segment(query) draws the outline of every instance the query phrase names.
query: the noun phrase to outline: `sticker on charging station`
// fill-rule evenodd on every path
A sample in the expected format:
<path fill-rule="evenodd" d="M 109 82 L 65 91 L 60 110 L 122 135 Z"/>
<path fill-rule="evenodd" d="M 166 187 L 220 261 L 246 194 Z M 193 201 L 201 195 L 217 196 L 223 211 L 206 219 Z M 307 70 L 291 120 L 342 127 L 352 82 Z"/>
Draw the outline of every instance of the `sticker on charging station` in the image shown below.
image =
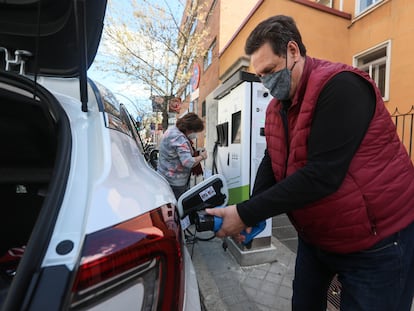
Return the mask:
<path fill-rule="evenodd" d="M 214 186 L 211 186 L 207 188 L 199 193 L 200 197 L 202 200 L 204 202 L 213 197 L 217 194 L 216 193 L 213 187 Z"/>

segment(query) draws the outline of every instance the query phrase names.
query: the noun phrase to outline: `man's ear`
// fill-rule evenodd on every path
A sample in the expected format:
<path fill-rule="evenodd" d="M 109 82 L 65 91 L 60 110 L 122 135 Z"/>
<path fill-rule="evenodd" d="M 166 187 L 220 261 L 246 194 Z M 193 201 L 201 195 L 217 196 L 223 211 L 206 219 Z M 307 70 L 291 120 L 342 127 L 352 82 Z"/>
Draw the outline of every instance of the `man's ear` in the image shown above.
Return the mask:
<path fill-rule="evenodd" d="M 289 41 L 287 47 L 287 52 L 291 58 L 295 61 L 300 57 L 300 50 L 298 44 L 294 41 Z"/>

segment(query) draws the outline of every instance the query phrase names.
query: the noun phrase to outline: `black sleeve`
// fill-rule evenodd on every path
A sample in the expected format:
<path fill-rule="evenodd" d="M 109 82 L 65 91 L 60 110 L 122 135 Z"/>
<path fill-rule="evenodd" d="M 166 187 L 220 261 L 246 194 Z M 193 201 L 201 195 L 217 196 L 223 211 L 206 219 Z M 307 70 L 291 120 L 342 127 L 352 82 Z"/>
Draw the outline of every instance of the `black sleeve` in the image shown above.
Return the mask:
<path fill-rule="evenodd" d="M 245 224 L 251 226 L 256 224 L 260 221 L 284 213 L 289 212 L 321 199 L 336 191 L 342 183 L 350 163 L 366 132 L 375 109 L 375 94 L 370 84 L 362 78 L 350 72 L 343 72 L 333 77 L 324 87 L 318 99 L 308 141 L 308 156 L 306 165 L 291 175 L 247 201 L 237 204 L 238 213 Z"/>
<path fill-rule="evenodd" d="M 264 153 L 264 156 L 259 165 L 257 172 L 253 189 L 252 193 L 252 197 L 260 193 L 274 185 L 276 183 L 274 175 L 272 169 L 270 157 L 268 153 L 267 148 Z"/>

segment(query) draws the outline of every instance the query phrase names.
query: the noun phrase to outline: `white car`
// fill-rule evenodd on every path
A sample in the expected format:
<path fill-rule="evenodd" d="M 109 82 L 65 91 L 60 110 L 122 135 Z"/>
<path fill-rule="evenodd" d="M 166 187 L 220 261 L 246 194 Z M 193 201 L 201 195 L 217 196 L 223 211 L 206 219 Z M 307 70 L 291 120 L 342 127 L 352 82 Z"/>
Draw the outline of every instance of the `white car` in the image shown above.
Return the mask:
<path fill-rule="evenodd" d="M 138 134 L 129 113 L 106 88 L 86 78 L 87 69 L 93 60 L 100 40 L 107 1 L 99 0 L 25 0 L 9 0 L 0 4 L 0 187 L 2 216 L 0 220 L 0 307 L 4 310 L 184 310 L 192 311 L 200 310 L 200 301 L 195 271 L 186 247 L 174 196 L 168 184 L 146 161 Z"/>

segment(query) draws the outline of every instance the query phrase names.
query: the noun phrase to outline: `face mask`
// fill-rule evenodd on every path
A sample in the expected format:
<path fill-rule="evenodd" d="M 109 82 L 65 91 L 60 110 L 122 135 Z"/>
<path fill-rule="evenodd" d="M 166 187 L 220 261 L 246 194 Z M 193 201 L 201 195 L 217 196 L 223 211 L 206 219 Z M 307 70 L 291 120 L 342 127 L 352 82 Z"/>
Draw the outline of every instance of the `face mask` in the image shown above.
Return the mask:
<path fill-rule="evenodd" d="M 269 91 L 271 95 L 279 100 L 285 100 L 289 99 L 289 95 L 291 87 L 291 73 L 296 63 L 295 61 L 289 71 L 287 67 L 281 70 L 264 76 L 260 78 L 263 84 Z M 286 62 L 287 64 L 287 57 Z"/>
<path fill-rule="evenodd" d="M 197 133 L 191 133 L 186 136 L 191 140 L 198 138 L 197 137 Z"/>

